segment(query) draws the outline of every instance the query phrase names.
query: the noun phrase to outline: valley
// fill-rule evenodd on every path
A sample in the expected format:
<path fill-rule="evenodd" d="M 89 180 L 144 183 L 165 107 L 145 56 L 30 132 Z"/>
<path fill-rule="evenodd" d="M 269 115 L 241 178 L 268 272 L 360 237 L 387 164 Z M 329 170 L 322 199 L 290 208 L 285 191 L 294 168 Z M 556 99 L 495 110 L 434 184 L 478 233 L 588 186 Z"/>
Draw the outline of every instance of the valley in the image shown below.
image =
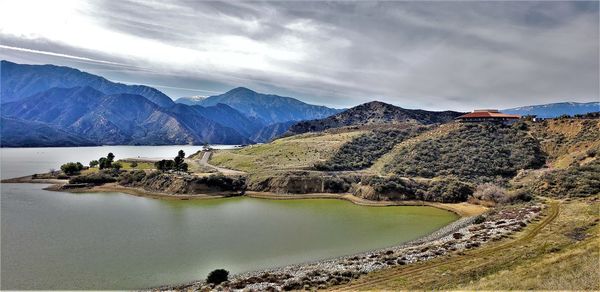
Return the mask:
<path fill-rule="evenodd" d="M 376 101 L 341 110 L 307 104 L 293 98 L 255 92 L 242 86 L 219 95 L 175 101 L 151 87 L 125 85 L 70 68 L 47 65 L 23 65 L 2 61 L 10 75 L 2 80 L 2 179 L 3 221 L 32 218 L 32 223 L 3 230 L 3 254 L 7 246 L 10 278 L 1 288 L 101 289 L 220 290 L 237 289 L 276 290 L 465 289 L 594 289 L 599 278 L 587 256 L 598 254 L 591 246 L 597 242 L 598 204 L 600 193 L 600 122 L 597 112 L 584 112 L 595 107 L 570 103 L 547 106 L 550 115 L 571 106 L 577 114 L 541 119 L 531 116 L 495 119 L 496 110 L 479 110 L 476 120 L 464 120 L 463 112 L 408 109 Z M 46 250 L 44 256 L 67 261 L 80 270 L 89 261 L 97 263 L 75 280 L 67 276 L 74 271 L 34 263 L 32 249 Z M 200 280 L 213 269 L 226 268 L 232 273 L 228 281 L 215 284 Z M 96 245 L 89 241 L 99 234 L 111 238 L 122 260 L 112 256 L 105 245 Z M 70 238 L 75 235 L 61 230 L 66 223 L 82 238 L 66 243 L 53 237 Z M 554 275 L 552 280 L 541 272 L 534 278 L 525 273 L 532 268 Z M 48 213 L 22 203 L 21 198 L 40 204 Z M 513 110 L 539 114 L 540 106 Z M 112 237 L 113 232 L 130 235 L 130 241 Z M 79 211 L 91 214 L 90 220 L 79 220 Z M 160 263 L 169 260 L 169 273 L 164 273 Z M 60 276 L 47 274 L 47 269 L 57 269 Z M 162 256 L 146 258 L 140 255 L 145 252 Z M 518 285 L 509 281 L 513 276 L 523 280 Z M 72 258 L 67 249 L 79 249 Z M 574 267 L 583 273 L 568 273 Z M 116 217 L 104 217 L 103 210 Z"/>

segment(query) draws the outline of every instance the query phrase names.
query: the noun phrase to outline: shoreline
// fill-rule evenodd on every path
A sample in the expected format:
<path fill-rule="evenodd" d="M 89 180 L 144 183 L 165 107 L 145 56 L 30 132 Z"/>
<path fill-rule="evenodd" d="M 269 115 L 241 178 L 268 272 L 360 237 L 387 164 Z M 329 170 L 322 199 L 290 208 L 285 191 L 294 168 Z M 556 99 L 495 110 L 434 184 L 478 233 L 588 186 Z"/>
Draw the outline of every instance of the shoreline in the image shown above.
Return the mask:
<path fill-rule="evenodd" d="M 353 195 L 349 193 L 341 193 L 337 194 L 331 193 L 286 194 L 278 194 L 270 192 L 266 192 L 246 191 L 243 196 L 260 199 L 279 200 L 322 199 L 336 199 L 346 201 L 360 206 L 373 207 L 412 206 L 428 206 L 437 208 L 456 213 L 460 218 L 476 216 L 485 213 L 489 208 L 484 206 L 471 204 L 466 202 L 458 203 L 446 203 L 408 200 L 410 201 L 377 201 L 367 200 Z M 61 187 L 68 185 L 68 180 L 52 179 L 34 179 L 31 175 L 20 177 L 1 180 L 0 183 L 25 183 L 52 184 L 43 190 L 76 193 L 89 193 L 118 192 L 141 197 L 145 197 L 154 199 L 175 200 L 198 200 L 215 199 L 233 197 L 230 193 L 222 192 L 218 192 L 203 194 L 183 194 L 167 193 L 147 190 L 140 187 L 134 187 L 122 186 L 116 183 L 107 183 L 102 185 L 87 187 L 66 189 Z"/>

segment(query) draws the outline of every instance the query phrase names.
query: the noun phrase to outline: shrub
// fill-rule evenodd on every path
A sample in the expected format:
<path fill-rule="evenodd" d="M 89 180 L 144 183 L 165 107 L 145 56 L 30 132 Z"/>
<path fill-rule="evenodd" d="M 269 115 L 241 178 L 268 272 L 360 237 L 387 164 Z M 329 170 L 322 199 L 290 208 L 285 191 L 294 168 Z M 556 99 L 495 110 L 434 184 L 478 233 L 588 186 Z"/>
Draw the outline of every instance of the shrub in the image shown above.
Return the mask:
<path fill-rule="evenodd" d="M 480 224 L 484 222 L 485 222 L 486 218 L 482 215 L 478 215 L 474 220 L 473 223 L 476 224 Z"/>
<path fill-rule="evenodd" d="M 121 163 L 119 162 L 114 162 L 113 164 L 112 162 L 111 168 L 117 171 L 121 169 L 123 167 Z"/>
<path fill-rule="evenodd" d="M 485 183 L 477 186 L 473 195 L 476 199 L 486 201 L 491 201 L 497 203 L 501 203 L 506 202 L 508 198 L 505 189 L 496 185 L 492 183 Z"/>
<path fill-rule="evenodd" d="M 61 167 L 61 169 L 66 175 L 70 175 L 79 174 L 82 169 L 83 169 L 83 165 L 79 162 L 73 163 L 75 162 L 70 162 L 65 164 L 64 163 Z"/>
<path fill-rule="evenodd" d="M 134 170 L 136 171 L 125 172 L 120 175 L 119 180 L 119 184 L 124 185 L 134 185 L 142 181 L 146 176 L 146 175 L 145 171 L 141 170 Z"/>
<path fill-rule="evenodd" d="M 508 193 L 507 200 L 508 203 L 529 202 L 533 199 L 531 192 L 525 189 L 520 189 Z"/>
<path fill-rule="evenodd" d="M 80 175 L 73 178 L 69 181 L 71 184 L 80 183 L 86 183 L 90 184 L 99 185 L 106 183 L 116 182 L 116 178 L 114 178 L 110 172 L 111 171 L 99 171 L 101 172 L 92 173 L 85 175 Z"/>
<path fill-rule="evenodd" d="M 587 164 L 581 165 L 577 165 L 564 169 L 556 170 L 546 173 L 532 183 L 530 190 L 532 194 L 540 196 L 561 197 L 583 197 L 592 196 L 600 194 L 600 160 L 597 159 Z"/>
<path fill-rule="evenodd" d="M 506 180 L 516 175 L 519 169 L 534 169 L 543 166 L 545 162 L 545 157 L 537 140 L 528 135 L 527 131 L 520 130 L 518 126 L 513 127 L 504 125 L 482 123 L 484 124 L 463 124 L 459 129 L 442 137 L 427 139 L 401 149 L 388 165 L 385 170 L 404 176 L 412 176 L 429 178 L 451 175 L 470 182 L 490 182 L 498 179 Z"/>
<path fill-rule="evenodd" d="M 208 283 L 217 285 L 228 280 L 229 273 L 227 270 L 223 269 L 215 269 L 208 274 L 206 281 Z"/>

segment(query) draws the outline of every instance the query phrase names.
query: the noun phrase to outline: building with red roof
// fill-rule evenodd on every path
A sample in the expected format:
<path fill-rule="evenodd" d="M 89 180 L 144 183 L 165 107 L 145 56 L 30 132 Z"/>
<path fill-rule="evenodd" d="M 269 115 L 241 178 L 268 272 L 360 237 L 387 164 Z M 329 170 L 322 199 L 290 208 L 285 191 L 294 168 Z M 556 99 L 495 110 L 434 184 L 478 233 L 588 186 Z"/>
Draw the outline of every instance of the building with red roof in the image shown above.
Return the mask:
<path fill-rule="evenodd" d="M 478 109 L 470 113 L 457 117 L 456 120 L 463 122 L 491 122 L 510 123 L 520 119 L 521 117 L 518 115 L 506 114 L 502 113 L 495 109 Z"/>

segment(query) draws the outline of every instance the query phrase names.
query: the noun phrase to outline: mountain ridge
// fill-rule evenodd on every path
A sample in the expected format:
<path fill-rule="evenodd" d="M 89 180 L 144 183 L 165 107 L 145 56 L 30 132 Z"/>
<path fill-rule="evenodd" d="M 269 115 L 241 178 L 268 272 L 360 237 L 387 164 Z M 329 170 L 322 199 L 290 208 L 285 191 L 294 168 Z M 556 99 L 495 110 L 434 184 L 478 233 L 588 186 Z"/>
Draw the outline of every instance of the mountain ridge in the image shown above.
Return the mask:
<path fill-rule="evenodd" d="M 326 118 L 299 122 L 291 126 L 289 130 L 289 134 L 298 134 L 308 132 L 316 132 L 328 129 L 349 126 L 357 126 L 377 124 L 391 124 L 412 123 L 424 125 L 440 123 L 445 123 L 451 121 L 464 113 L 452 111 L 438 111 L 440 112 L 422 110 L 406 109 L 382 102 L 378 101 L 372 101 L 354 107 Z"/>
<path fill-rule="evenodd" d="M 574 115 L 600 111 L 600 102 L 559 102 L 557 103 L 542 104 L 516 107 L 502 110 L 502 111 L 510 114 L 529 115 L 535 115 L 540 118 L 551 118 L 558 117 L 562 115 Z"/>

